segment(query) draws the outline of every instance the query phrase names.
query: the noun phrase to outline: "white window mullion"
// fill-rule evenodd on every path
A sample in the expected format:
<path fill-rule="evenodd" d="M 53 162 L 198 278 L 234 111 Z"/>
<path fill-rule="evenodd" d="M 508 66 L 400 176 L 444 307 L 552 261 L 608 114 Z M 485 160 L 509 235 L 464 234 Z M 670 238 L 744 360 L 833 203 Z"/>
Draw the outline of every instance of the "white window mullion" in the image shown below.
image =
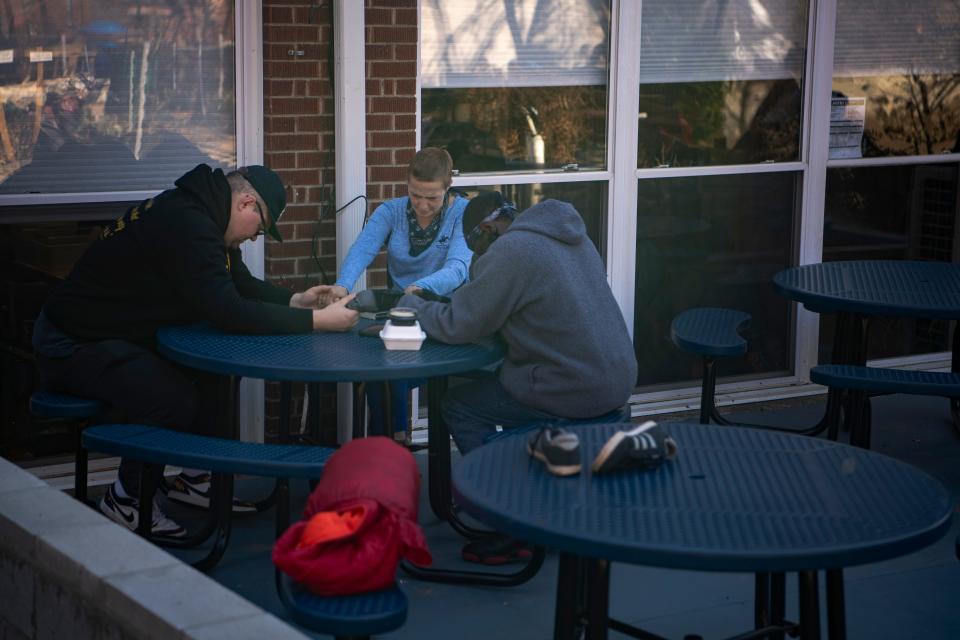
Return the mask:
<path fill-rule="evenodd" d="M 235 17 L 236 33 L 236 136 L 237 166 L 263 163 L 263 72 L 262 17 L 261 0 L 238 4 Z M 264 380 L 244 377 L 239 384 L 238 394 L 239 436 L 242 441 L 263 442 L 265 413 L 264 402 Z M 253 242 L 244 242 L 241 247 L 244 262 L 253 276 L 264 278 L 264 239 L 258 238 Z"/>
<path fill-rule="evenodd" d="M 642 2 L 616 0 L 613 5 L 611 32 L 611 68 L 608 106 L 608 166 L 612 171 L 608 192 L 607 237 L 607 273 L 611 288 L 624 316 L 629 333 L 633 337 L 636 255 L 638 123 L 640 71 L 639 50 Z"/>
<path fill-rule="evenodd" d="M 335 184 L 338 208 L 359 194 L 366 194 L 366 151 L 365 50 L 364 3 L 347 0 L 334 1 L 335 93 L 335 115 L 336 177 Z M 362 230 L 366 209 L 364 201 L 358 200 L 336 216 L 337 260 L 338 270 L 351 246 Z M 338 438 L 340 442 L 347 442 L 352 435 L 352 384 L 339 383 L 337 396 Z M 358 281 L 356 289 L 366 288 L 365 272 Z"/>
<path fill-rule="evenodd" d="M 836 0 L 817 0 L 812 3 L 806 69 L 805 95 L 810 97 L 805 104 L 803 155 L 807 168 L 803 175 L 802 200 L 798 253 L 798 264 L 803 265 L 822 261 L 825 191 L 828 154 L 836 13 Z M 817 363 L 819 339 L 819 315 L 807 310 L 800 305 L 796 305 L 795 372 L 800 376 L 807 376 L 810 368 Z"/>

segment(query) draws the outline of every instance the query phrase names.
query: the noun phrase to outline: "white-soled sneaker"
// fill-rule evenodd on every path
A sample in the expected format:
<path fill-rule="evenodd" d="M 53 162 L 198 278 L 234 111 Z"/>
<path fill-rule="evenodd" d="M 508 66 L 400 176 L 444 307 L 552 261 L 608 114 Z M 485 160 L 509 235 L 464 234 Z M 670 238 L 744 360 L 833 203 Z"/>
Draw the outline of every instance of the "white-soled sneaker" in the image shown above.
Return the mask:
<path fill-rule="evenodd" d="M 115 487 L 111 484 L 99 505 L 100 511 L 113 520 L 133 531 L 136 532 L 139 520 L 139 504 L 137 500 L 132 498 L 119 496 L 115 491 Z M 187 536 L 187 530 L 166 516 L 154 500 L 152 515 L 153 517 L 151 532 L 154 538 L 182 539 Z"/>
<path fill-rule="evenodd" d="M 191 476 L 181 473 L 172 479 L 161 484 L 161 489 L 170 500 L 186 505 L 203 509 L 208 509 L 210 504 L 211 474 L 207 473 L 196 476 Z M 233 514 L 247 514 L 256 512 L 256 505 L 251 502 L 240 500 L 234 496 L 232 510 Z"/>
<path fill-rule="evenodd" d="M 593 473 L 604 473 L 621 470 L 648 470 L 658 468 L 662 463 L 675 457 L 678 450 L 677 444 L 662 427 L 653 421 L 647 421 L 638 426 L 628 425 L 629 429 L 618 431 L 609 438 L 596 457 L 591 467 Z"/>

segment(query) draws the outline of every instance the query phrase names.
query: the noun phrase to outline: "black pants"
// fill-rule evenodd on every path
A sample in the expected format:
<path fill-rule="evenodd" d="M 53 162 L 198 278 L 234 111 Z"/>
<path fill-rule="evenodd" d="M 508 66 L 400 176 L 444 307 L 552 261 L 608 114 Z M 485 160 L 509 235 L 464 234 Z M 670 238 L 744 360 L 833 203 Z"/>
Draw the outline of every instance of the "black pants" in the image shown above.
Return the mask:
<path fill-rule="evenodd" d="M 172 363 L 150 349 L 122 340 L 111 339 L 87 345 L 67 358 L 48 358 L 38 355 L 37 360 L 42 384 L 47 390 L 103 401 L 111 407 L 107 415 L 96 417 L 95 422 L 122 422 L 156 426 L 204 435 L 223 435 L 223 427 L 217 424 L 220 395 L 224 381 L 222 377 L 191 370 Z M 126 493 L 134 498 L 138 495 L 141 464 L 124 458 L 120 464 L 119 477 Z M 160 481 L 163 469 L 158 466 L 156 481 Z"/>

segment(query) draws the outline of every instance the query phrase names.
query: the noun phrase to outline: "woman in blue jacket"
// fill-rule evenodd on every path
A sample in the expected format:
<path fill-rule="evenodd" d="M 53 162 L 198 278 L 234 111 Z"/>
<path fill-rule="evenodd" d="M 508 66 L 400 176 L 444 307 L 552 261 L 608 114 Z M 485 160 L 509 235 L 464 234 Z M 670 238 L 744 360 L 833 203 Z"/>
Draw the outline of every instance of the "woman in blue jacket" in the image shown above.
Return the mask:
<path fill-rule="evenodd" d="M 464 240 L 461 221 L 467 200 L 450 191 L 453 162 L 446 150 L 435 148 L 424 148 L 415 155 L 408 166 L 407 177 L 408 196 L 389 200 L 380 205 L 369 219 L 340 267 L 339 277 L 325 300 L 329 303 L 349 294 L 361 273 L 370 265 L 382 246 L 386 243 L 388 274 L 393 288 L 409 293 L 425 290 L 445 297 L 466 281 L 472 255 Z M 396 381 L 390 385 L 395 435 L 409 443 L 407 428 L 407 397 L 410 389 L 423 381 Z M 368 399 L 371 409 L 371 425 L 382 425 L 382 386 L 374 384 L 368 387 Z"/>

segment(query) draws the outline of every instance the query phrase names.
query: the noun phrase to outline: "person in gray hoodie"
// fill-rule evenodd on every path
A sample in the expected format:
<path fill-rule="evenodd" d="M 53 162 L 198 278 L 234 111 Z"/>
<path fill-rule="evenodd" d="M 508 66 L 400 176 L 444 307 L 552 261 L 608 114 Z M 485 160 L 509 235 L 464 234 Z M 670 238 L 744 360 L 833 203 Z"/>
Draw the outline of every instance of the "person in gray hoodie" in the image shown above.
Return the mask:
<path fill-rule="evenodd" d="M 404 296 L 398 304 L 416 309 L 421 326 L 430 337 L 451 344 L 467 343 L 498 332 L 508 349 L 497 376 L 452 387 L 443 399 L 443 416 L 458 447 L 463 455 L 480 445 L 499 426 L 506 429 L 537 423 L 558 423 L 611 415 L 629 422 L 627 402 L 637 379 L 637 362 L 624 319 L 607 282 L 602 259 L 586 233 L 584 222 L 571 204 L 554 200 L 544 201 L 520 213 L 497 192 L 485 192 L 471 200 L 463 216 L 463 227 L 468 246 L 474 251 L 469 281 L 453 293 L 449 303 L 426 301 L 414 295 Z M 478 560 L 492 565 L 503 557 L 488 555 Z M 465 547 L 464 558 L 475 561 L 471 555 Z"/>

